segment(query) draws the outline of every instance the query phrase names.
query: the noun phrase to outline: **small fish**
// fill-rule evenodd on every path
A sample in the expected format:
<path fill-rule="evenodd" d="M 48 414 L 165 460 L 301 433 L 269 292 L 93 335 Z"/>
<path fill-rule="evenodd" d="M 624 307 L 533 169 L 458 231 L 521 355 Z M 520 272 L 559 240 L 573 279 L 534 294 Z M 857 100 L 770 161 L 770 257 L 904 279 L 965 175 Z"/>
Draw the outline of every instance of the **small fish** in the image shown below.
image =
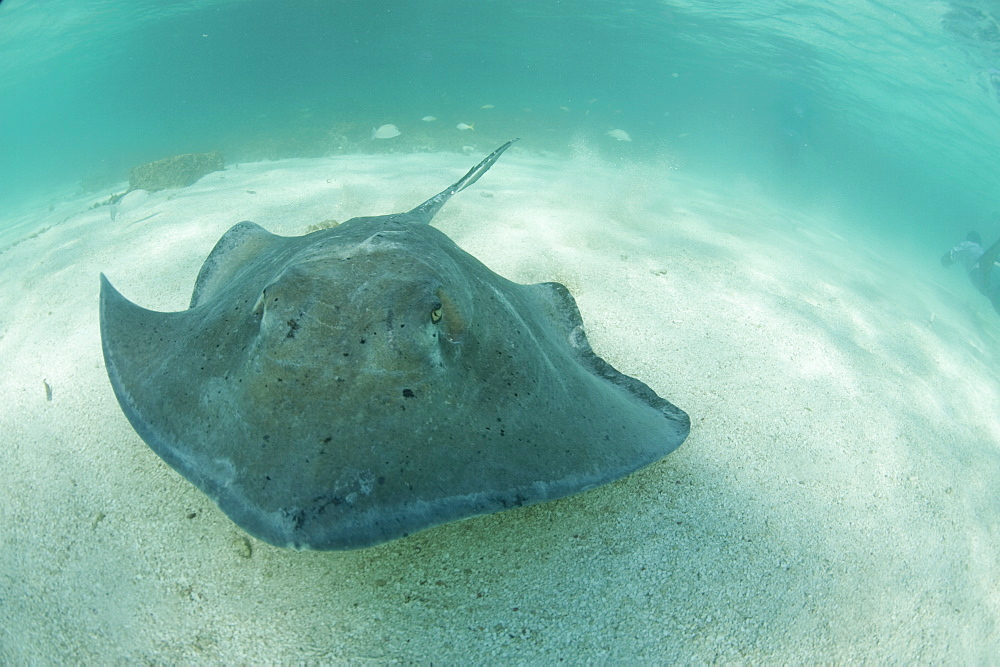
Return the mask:
<path fill-rule="evenodd" d="M 377 128 L 372 129 L 371 139 L 388 139 L 400 136 L 401 132 L 397 126 L 393 124 L 385 124 Z"/>
<path fill-rule="evenodd" d="M 425 122 L 432 122 L 437 120 L 437 118 L 431 115 L 428 115 L 421 118 L 421 120 Z"/>
<path fill-rule="evenodd" d="M 487 105 L 482 105 L 481 108 L 482 109 L 486 110 L 495 108 L 495 105 L 491 104 L 485 104 Z"/>
<path fill-rule="evenodd" d="M 456 126 L 457 129 L 462 131 L 469 130 L 474 130 L 474 124 L 458 123 Z"/>
<path fill-rule="evenodd" d="M 52 388 L 49 384 L 46 379 L 43 379 L 43 383 L 44 387 L 46 400 L 50 403 L 52 400 L 52 394 L 53 396 Z"/>
<path fill-rule="evenodd" d="M 566 112 L 570 112 L 571 110 L 569 107 L 565 106 L 561 106 L 559 107 L 562 111 Z"/>
<path fill-rule="evenodd" d="M 621 129 L 615 129 L 608 131 L 606 135 L 619 141 L 626 141 L 631 142 L 632 140 L 631 136 L 625 131 Z"/>

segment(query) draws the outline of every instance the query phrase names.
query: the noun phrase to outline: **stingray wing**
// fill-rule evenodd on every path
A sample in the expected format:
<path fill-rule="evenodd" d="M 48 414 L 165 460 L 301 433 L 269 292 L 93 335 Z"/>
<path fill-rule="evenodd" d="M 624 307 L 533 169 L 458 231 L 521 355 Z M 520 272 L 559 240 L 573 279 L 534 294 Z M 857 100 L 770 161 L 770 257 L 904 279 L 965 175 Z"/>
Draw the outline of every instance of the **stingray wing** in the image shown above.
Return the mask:
<path fill-rule="evenodd" d="M 519 285 L 500 277 L 426 223 L 449 194 L 475 181 L 510 144 L 506 144 L 449 189 L 408 214 L 352 219 L 337 227 L 300 237 L 278 237 L 249 222 L 238 223 L 220 239 L 198 275 L 189 310 L 173 313 L 152 312 L 128 301 L 102 276 L 100 315 L 103 348 L 108 374 L 121 407 L 136 431 L 158 455 L 212 498 L 228 516 L 248 532 L 274 545 L 322 549 L 362 548 L 449 521 L 566 496 L 621 477 L 668 454 L 683 442 L 689 432 L 689 417 L 638 380 L 618 372 L 590 349 L 573 296 L 560 284 Z"/>

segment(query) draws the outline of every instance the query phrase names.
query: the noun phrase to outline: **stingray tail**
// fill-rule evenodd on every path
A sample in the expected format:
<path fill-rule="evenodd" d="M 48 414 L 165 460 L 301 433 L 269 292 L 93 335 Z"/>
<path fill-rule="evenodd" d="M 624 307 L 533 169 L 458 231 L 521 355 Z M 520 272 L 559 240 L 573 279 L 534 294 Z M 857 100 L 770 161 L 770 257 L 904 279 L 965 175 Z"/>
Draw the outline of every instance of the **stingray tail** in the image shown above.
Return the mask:
<path fill-rule="evenodd" d="M 409 221 L 422 224 L 429 224 L 441 207 L 455 194 L 475 183 L 482 175 L 486 173 L 507 149 L 520 138 L 515 138 L 496 149 L 458 181 L 443 191 L 407 213 L 406 216 Z"/>

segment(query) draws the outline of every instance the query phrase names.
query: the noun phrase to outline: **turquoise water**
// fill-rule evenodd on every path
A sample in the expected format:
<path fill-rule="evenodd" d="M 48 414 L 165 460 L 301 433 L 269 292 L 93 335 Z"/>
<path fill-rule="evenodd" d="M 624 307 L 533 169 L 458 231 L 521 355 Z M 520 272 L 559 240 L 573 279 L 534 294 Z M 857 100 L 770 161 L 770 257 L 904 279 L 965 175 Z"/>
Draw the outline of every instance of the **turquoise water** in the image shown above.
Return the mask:
<path fill-rule="evenodd" d="M 997 182 L 1000 19 L 988 2 L 501 0 L 471 2 L 0 0 L 0 368 L 0 662 L 311 662 L 417 660 L 452 662 L 921 662 L 990 663 L 1000 647 L 1000 449 L 997 314 L 957 268 L 945 272 L 937 258 L 973 227 L 989 242 L 1000 234 Z M 303 553 L 255 541 L 144 445 L 118 406 L 101 353 L 98 274 L 103 273 L 134 302 L 159 310 L 184 309 L 205 256 L 233 223 L 249 218 L 284 236 L 350 217 L 407 210 L 455 180 L 489 151 L 515 136 L 522 138 L 482 180 L 448 204 L 434 224 L 464 249 L 516 283 L 562 281 L 576 297 L 594 350 L 691 414 L 690 438 L 665 460 L 616 482 L 574 497 L 446 525 L 367 550 Z M 113 207 L 91 206 L 125 190 L 130 167 L 181 153 L 222 151 L 229 166 L 184 189 L 133 193 Z M 374 140 L 372 129 L 391 122 L 402 134 Z"/>
<path fill-rule="evenodd" d="M 483 148 L 518 134 L 525 149 L 560 154 L 582 145 L 621 160 L 664 160 L 723 184 L 748 173 L 771 193 L 802 204 L 833 200 L 848 219 L 934 251 L 976 225 L 988 236 L 1000 233 L 995 195 L 1000 143 L 1000 29 L 989 2 L 785 2 L 596 1 L 365 2 L 228 0 L 164 3 L 123 0 L 7 0 L 0 5 L 0 120 L 4 177 L 0 183 L 2 207 L 20 210 L 67 187 L 95 190 L 124 180 L 130 166 L 184 152 L 222 150 L 228 162 L 369 151 L 458 150 L 471 139 L 454 125 L 471 123 Z M 404 134 L 393 142 L 371 142 L 371 126 L 397 124 Z M 633 141 L 616 142 L 605 133 L 624 128 Z"/>

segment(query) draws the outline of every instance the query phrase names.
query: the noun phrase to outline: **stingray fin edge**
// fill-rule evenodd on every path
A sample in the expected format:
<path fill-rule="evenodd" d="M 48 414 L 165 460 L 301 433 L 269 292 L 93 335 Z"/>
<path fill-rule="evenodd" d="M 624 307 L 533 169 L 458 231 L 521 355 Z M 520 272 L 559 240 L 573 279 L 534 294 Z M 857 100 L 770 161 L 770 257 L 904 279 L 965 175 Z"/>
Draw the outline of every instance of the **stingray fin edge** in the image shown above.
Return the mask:
<path fill-rule="evenodd" d="M 675 443 L 671 451 L 680 445 L 686 438 L 690 430 L 690 419 L 687 413 L 659 395 L 642 381 L 620 372 L 593 351 L 586 336 L 582 318 L 573 296 L 565 286 L 557 282 L 546 282 L 528 286 L 545 300 L 567 335 L 569 345 L 574 349 L 581 364 L 594 375 L 615 385 L 626 391 L 642 402 L 657 410 L 674 425 Z"/>
<path fill-rule="evenodd" d="M 269 246 L 280 239 L 284 238 L 271 233 L 252 221 L 242 221 L 230 228 L 219 240 L 204 262 L 196 279 L 189 308 L 193 308 L 210 298 L 218 288 L 230 281 L 235 274 L 246 265 L 252 257 L 262 252 Z"/>

